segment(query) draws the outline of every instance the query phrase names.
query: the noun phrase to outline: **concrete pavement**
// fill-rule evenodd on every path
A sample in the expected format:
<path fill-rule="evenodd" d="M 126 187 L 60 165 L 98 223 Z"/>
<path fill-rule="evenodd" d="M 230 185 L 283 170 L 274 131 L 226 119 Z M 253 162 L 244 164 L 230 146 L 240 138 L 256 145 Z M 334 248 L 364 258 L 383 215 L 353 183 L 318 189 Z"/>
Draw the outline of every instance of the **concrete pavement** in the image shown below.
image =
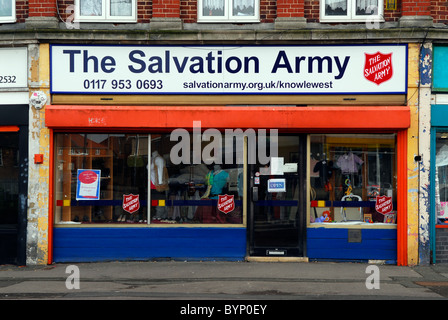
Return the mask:
<path fill-rule="evenodd" d="M 332 299 L 339 300 L 362 299 L 401 300 L 406 299 L 431 300 L 448 298 L 448 265 L 405 267 L 390 265 L 377 265 L 368 270 L 369 264 L 355 263 L 311 262 L 294 263 L 264 262 L 192 262 L 174 261 L 114 262 L 57 264 L 43 266 L 24 266 L 0 265 L 0 299 L 7 300 L 51 300 L 87 300 L 172 300 L 182 301 L 178 308 L 188 305 L 187 301 L 211 300 L 216 301 L 246 301 L 251 304 L 265 300 L 319 300 Z"/>

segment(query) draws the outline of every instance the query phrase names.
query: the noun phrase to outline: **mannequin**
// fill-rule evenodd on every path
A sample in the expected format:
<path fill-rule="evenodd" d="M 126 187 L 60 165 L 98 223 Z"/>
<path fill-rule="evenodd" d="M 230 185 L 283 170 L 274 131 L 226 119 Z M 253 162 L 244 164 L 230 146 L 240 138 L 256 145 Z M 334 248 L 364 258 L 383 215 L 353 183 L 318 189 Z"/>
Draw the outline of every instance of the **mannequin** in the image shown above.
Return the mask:
<path fill-rule="evenodd" d="M 152 153 L 150 169 L 151 189 L 156 189 L 157 191 L 161 191 L 168 190 L 168 178 L 165 161 L 159 154 L 157 150 Z"/>
<path fill-rule="evenodd" d="M 150 179 L 152 192 L 151 193 L 151 199 L 156 200 L 167 199 L 167 192 L 169 188 L 168 183 L 168 174 L 165 161 L 162 156 L 159 155 L 158 151 L 154 151 L 151 155 L 150 170 Z M 154 219 L 160 220 L 167 218 L 167 208 L 163 206 L 155 206 L 155 215 Z"/>
<path fill-rule="evenodd" d="M 227 184 L 229 177 L 228 173 L 222 169 L 221 165 L 217 164 L 213 166 L 213 170 L 208 173 L 206 177 L 206 184 L 208 185 L 206 193 L 201 197 L 204 198 L 217 199 L 218 195 L 222 194 L 223 189 Z"/>

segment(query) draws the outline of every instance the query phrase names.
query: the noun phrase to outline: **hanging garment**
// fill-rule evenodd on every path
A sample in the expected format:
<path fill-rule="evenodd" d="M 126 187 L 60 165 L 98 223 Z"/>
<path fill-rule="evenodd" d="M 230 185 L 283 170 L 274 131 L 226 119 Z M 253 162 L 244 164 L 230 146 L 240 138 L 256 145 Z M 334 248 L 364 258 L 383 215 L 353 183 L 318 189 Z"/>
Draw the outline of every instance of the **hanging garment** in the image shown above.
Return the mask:
<path fill-rule="evenodd" d="M 358 171 L 358 165 L 362 165 L 363 161 L 357 156 L 351 152 L 349 154 L 345 154 L 339 157 L 336 163 L 336 165 L 340 168 L 342 173 L 344 174 L 357 173 Z"/>

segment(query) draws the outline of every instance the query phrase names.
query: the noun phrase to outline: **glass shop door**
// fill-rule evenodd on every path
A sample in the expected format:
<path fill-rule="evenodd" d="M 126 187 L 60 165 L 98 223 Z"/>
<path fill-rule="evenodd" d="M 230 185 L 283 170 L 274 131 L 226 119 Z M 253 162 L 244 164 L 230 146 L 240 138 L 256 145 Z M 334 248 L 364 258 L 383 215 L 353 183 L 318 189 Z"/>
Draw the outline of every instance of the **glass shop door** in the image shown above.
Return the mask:
<path fill-rule="evenodd" d="M 16 263 L 18 247 L 19 188 L 19 132 L 0 132 L 0 264 L 12 264 Z"/>
<path fill-rule="evenodd" d="M 278 157 L 270 157 L 269 164 L 261 164 L 257 158 L 257 163 L 249 165 L 248 179 L 249 193 L 249 256 L 271 256 L 300 257 L 304 255 L 305 224 L 305 193 L 306 189 L 305 174 L 306 136 L 297 135 L 293 136 L 278 136 Z"/>

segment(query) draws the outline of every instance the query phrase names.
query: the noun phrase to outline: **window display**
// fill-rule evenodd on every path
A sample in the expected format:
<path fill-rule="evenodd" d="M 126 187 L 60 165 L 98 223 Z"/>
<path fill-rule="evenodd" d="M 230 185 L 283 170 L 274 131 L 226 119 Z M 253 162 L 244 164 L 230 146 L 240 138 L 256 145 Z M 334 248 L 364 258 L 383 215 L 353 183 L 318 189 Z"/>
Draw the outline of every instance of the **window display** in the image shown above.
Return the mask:
<path fill-rule="evenodd" d="M 210 165 L 202 161 L 193 161 L 193 140 L 182 152 L 189 153 L 182 156 L 183 162 L 171 161 L 170 153 L 179 142 L 170 140 L 170 134 L 103 134 L 57 133 L 55 137 L 55 192 L 56 198 L 55 224 L 86 224 L 99 223 L 144 224 L 153 223 L 162 224 L 201 223 L 238 224 L 242 223 L 242 191 L 244 182 L 242 178 L 243 164 L 222 164 L 217 157 Z M 201 154 L 205 154 L 208 141 L 201 144 Z"/>
<path fill-rule="evenodd" d="M 396 224 L 396 154 L 395 150 L 396 138 L 395 134 L 379 134 L 357 135 L 328 134 L 326 135 L 311 135 L 309 176 L 310 182 L 310 215 L 309 220 L 311 224 L 322 223 L 367 224 Z"/>

